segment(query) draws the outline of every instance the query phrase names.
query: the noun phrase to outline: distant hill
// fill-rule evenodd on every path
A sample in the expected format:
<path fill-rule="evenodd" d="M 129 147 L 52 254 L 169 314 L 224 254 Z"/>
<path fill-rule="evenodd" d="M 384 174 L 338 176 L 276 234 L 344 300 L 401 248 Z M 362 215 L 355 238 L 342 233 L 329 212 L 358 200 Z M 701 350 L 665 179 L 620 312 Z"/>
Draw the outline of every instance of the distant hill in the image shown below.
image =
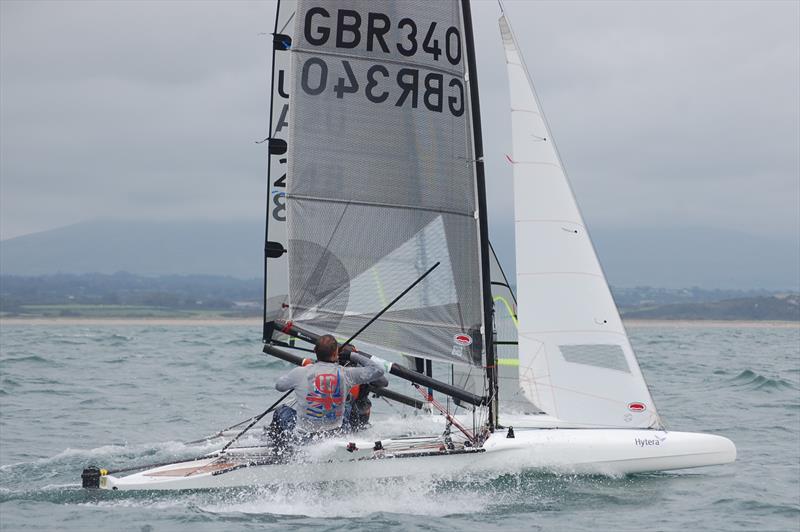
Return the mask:
<path fill-rule="evenodd" d="M 255 316 L 261 314 L 263 285 L 260 279 L 242 280 L 227 276 L 190 275 L 143 276 L 122 272 L 112 274 L 60 274 L 37 276 L 0 275 L 0 317 L 74 316 L 105 317 L 184 316 L 210 312 L 230 316 Z M 643 319 L 787 320 L 800 321 L 800 294 L 775 294 L 764 291 L 751 291 L 686 289 L 640 288 L 611 289 L 624 317 Z"/>
<path fill-rule="evenodd" d="M 140 275 L 217 275 L 256 280 L 262 276 L 263 222 L 258 220 L 231 222 L 194 221 L 175 222 L 121 221 L 101 220 L 82 223 L 7 240 L 0 242 L 0 273 L 22 275 L 102 273 L 109 274 L 122 271 Z M 600 258 L 611 285 L 618 287 L 654 286 L 668 288 L 688 287 L 800 291 L 800 242 L 794 240 L 774 241 L 730 231 L 705 228 L 689 228 L 599 227 L 591 231 Z M 513 283 L 514 263 L 513 233 L 510 227 L 497 226 L 492 229 L 493 244 Z"/>
<path fill-rule="evenodd" d="M 784 292 L 776 292 L 762 289 L 752 290 L 718 289 L 703 289 L 696 287 L 676 289 L 644 286 L 634 287 L 616 287 L 612 285 L 611 288 L 615 303 L 619 308 L 629 310 L 660 307 L 683 304 L 691 305 L 717 302 L 727 300 L 740 300 L 764 297 L 771 297 L 784 294 Z"/>
<path fill-rule="evenodd" d="M 109 274 L 122 271 L 142 275 L 212 275 L 229 276 L 245 279 L 254 279 L 263 277 L 262 265 L 264 230 L 263 222 L 255 221 L 225 222 L 198 221 L 190 222 L 134 222 L 109 220 L 86 222 L 6 240 L 0 243 L 0 271 L 4 274 L 26 275 L 102 273 Z"/>
<path fill-rule="evenodd" d="M 0 275 L 0 316 L 90 316 L 113 317 L 136 316 L 181 316 L 187 313 L 216 311 L 230 316 L 261 315 L 263 282 L 259 279 L 243 280 L 225 276 L 193 275 L 143 276 L 122 272 L 113 274 L 59 274 L 39 276 Z"/>
<path fill-rule="evenodd" d="M 635 227 L 613 228 L 605 227 L 591 231 L 600 261 L 611 285 L 619 287 L 654 286 L 668 288 L 690 287 L 740 289 L 759 289 L 800 291 L 800 239 L 771 240 L 733 231 L 704 228 L 659 228 Z"/>
<path fill-rule="evenodd" d="M 665 305 L 647 308 L 627 309 L 623 310 L 623 317 L 627 319 L 659 319 L 674 320 L 678 319 L 695 320 L 765 320 L 800 321 L 800 296 L 793 294 L 784 296 L 744 298 L 700 303 L 688 303 Z"/>

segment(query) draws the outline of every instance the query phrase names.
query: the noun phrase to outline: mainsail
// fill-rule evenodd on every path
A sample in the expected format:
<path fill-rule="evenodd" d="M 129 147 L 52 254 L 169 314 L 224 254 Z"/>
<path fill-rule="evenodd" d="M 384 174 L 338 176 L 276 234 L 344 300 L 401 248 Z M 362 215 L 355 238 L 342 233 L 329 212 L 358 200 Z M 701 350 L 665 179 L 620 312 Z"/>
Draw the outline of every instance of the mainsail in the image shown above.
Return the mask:
<path fill-rule="evenodd" d="M 661 427 L 660 420 L 625 331 L 572 192 L 516 41 L 504 15 L 499 22 L 506 56 L 510 90 L 512 122 L 517 281 L 518 297 L 519 379 L 522 390 L 529 400 L 548 414 L 570 424 L 616 427 Z"/>
<path fill-rule="evenodd" d="M 344 340 L 363 325 L 381 308 L 436 262 L 440 265 L 396 305 L 359 336 L 359 345 L 380 352 L 476 366 L 486 365 L 486 322 L 481 227 L 485 220 L 478 181 L 469 71 L 462 5 L 456 2 L 343 0 L 320 2 L 297 0 L 294 15 L 287 94 L 290 102 L 287 144 L 288 176 L 285 195 L 287 240 L 288 294 L 280 316 L 317 333 L 333 333 Z"/>

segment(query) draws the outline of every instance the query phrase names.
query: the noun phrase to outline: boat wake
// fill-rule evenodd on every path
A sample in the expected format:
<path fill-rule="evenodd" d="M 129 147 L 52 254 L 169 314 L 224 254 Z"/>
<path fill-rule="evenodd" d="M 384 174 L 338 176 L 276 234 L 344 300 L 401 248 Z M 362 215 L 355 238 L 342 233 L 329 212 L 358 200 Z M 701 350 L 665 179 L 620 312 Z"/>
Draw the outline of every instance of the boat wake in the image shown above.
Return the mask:
<path fill-rule="evenodd" d="M 101 508 L 142 508 L 163 510 L 174 509 L 193 509 L 210 520 L 240 516 L 271 521 L 279 517 L 308 518 L 364 518 L 379 515 L 402 515 L 438 517 L 505 512 L 517 507 L 535 507 L 545 512 L 555 505 L 580 503 L 584 496 L 596 497 L 598 493 L 609 492 L 619 493 L 620 485 L 632 485 L 628 488 L 650 490 L 670 474 L 650 474 L 619 478 L 562 475 L 529 471 L 520 471 L 513 474 L 497 472 L 463 475 L 454 474 L 449 480 L 427 478 L 418 474 L 381 480 L 324 482 L 301 484 L 281 484 L 259 487 L 174 492 L 132 491 L 128 492 L 86 491 L 74 486 L 44 489 L 37 493 L 29 492 L 26 498 Z"/>
<path fill-rule="evenodd" d="M 217 445 L 213 442 L 202 445 L 189 445 L 175 441 L 159 443 L 147 443 L 129 446 L 113 444 L 90 449 L 80 449 L 68 448 L 51 457 L 38 459 L 28 462 L 19 462 L 0 466 L 0 484 L 3 488 L 0 492 L 0 502 L 22 498 L 28 498 L 32 494 L 38 494 L 35 498 L 49 500 L 54 495 L 57 501 L 64 490 L 80 488 L 79 477 L 80 471 L 89 463 L 102 463 L 108 467 L 122 467 L 138 463 L 178 460 L 217 449 Z M 24 489 L 14 489 L 15 485 Z"/>
<path fill-rule="evenodd" d="M 174 461 L 211 452 L 219 448 L 221 440 L 217 439 L 198 445 L 189 445 L 176 441 L 127 445 L 106 445 L 91 449 L 66 449 L 51 457 L 0 466 L 0 502 L 19 501 L 35 501 L 59 504 L 106 507 L 169 508 L 192 508 L 203 514 L 220 515 L 334 517 L 349 518 L 380 514 L 404 514 L 422 516 L 438 516 L 492 512 L 508 506 L 528 505 L 539 500 L 544 509 L 552 498 L 572 486 L 581 486 L 641 482 L 651 475 L 637 477 L 581 476 L 533 471 L 524 460 L 513 460 L 481 472 L 450 471 L 446 475 L 412 467 L 391 478 L 352 480 L 293 482 L 291 478 L 265 486 L 169 492 L 85 490 L 80 487 L 79 478 L 81 469 L 92 463 L 112 468 L 155 462 Z M 402 429 L 408 434 L 432 434 L 442 427 L 428 416 L 397 416 L 382 418 L 380 424 L 357 435 L 362 440 L 377 439 L 388 431 Z M 315 449 L 324 456 L 332 442 L 321 442 Z M 255 437 L 243 444 L 252 444 L 259 440 Z"/>
<path fill-rule="evenodd" d="M 444 489 L 442 484 L 415 478 L 395 478 L 362 482 L 328 482 L 303 485 L 283 485 L 244 492 L 232 497 L 223 497 L 221 501 L 199 505 L 206 511 L 218 514 L 240 513 L 247 514 L 268 514 L 312 517 L 337 517 L 350 518 L 382 513 L 435 516 L 486 511 L 489 505 L 488 498 L 480 499 L 474 490 Z"/>

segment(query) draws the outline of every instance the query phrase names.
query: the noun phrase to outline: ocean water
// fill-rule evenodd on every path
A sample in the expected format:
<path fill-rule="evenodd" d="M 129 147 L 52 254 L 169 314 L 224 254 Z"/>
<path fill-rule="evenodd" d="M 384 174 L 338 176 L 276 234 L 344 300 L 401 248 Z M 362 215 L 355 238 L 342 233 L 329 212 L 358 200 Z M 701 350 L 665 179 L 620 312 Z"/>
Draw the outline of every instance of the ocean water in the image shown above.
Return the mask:
<path fill-rule="evenodd" d="M 73 325 L 16 324 L 0 323 L 0 530 L 100 530 L 183 531 L 320 529 L 329 530 L 521 530 L 800 530 L 800 328 L 690 325 L 631 326 L 629 333 L 659 410 L 671 430 L 714 432 L 731 438 L 738 447 L 738 461 L 730 465 L 674 472 L 615 477 L 558 475 L 524 470 L 472 476 L 454 475 L 434 482 L 412 477 L 372 482 L 188 492 L 118 492 L 81 490 L 80 471 L 90 463 L 110 468 L 200 455 L 205 448 L 183 444 L 262 411 L 278 397 L 271 382 L 289 366 L 260 354 L 260 327 L 256 324 L 191 325 L 125 324 Z M 403 411 L 377 402 L 373 422 L 401 426 Z"/>

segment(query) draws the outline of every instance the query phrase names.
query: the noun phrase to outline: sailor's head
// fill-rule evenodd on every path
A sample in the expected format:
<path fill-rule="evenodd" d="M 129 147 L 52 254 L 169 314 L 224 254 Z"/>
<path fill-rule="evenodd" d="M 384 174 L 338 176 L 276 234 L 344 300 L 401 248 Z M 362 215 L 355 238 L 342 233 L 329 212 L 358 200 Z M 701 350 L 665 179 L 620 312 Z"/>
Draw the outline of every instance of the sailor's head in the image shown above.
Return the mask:
<path fill-rule="evenodd" d="M 338 344 L 333 335 L 322 335 L 317 341 L 315 347 L 315 351 L 318 361 L 327 362 L 338 362 L 339 354 Z"/>

